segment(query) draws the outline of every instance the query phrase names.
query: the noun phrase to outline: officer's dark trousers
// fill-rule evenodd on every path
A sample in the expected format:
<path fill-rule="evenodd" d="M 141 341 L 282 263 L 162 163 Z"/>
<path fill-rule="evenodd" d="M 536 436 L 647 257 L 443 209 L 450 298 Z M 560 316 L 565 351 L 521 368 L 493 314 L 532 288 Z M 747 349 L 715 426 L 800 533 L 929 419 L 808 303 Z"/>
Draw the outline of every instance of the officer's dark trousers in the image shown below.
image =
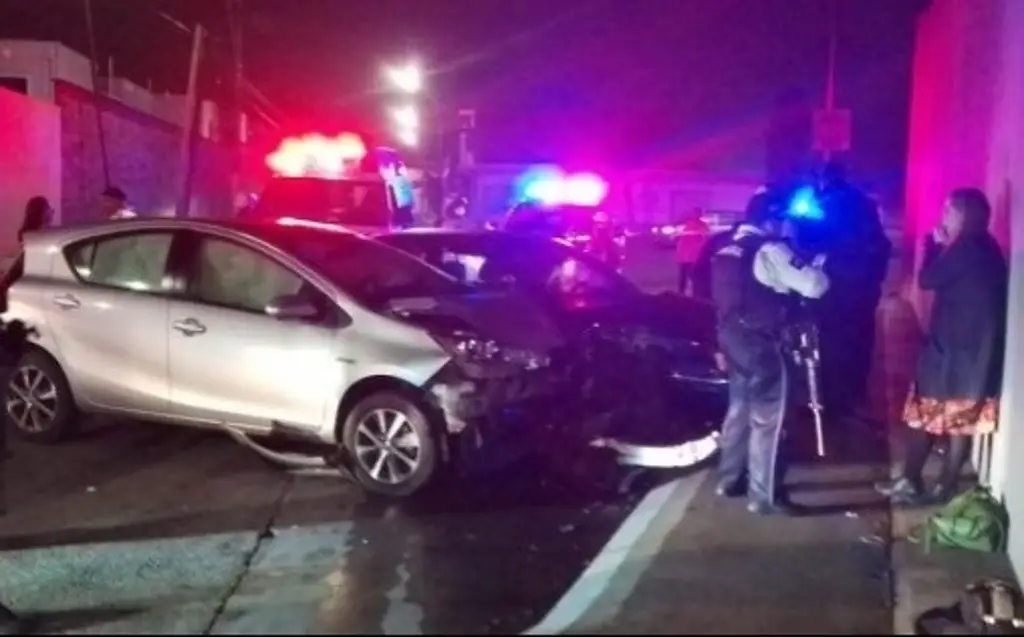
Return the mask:
<path fill-rule="evenodd" d="M 779 448 L 786 403 L 787 375 L 785 363 L 776 341 L 769 336 L 738 328 L 721 327 L 719 331 L 719 343 L 729 365 L 730 383 L 730 405 L 722 427 L 719 477 L 722 484 L 739 486 L 745 483 L 749 500 L 753 502 L 772 504 L 781 496 L 783 477 L 779 460 Z"/>

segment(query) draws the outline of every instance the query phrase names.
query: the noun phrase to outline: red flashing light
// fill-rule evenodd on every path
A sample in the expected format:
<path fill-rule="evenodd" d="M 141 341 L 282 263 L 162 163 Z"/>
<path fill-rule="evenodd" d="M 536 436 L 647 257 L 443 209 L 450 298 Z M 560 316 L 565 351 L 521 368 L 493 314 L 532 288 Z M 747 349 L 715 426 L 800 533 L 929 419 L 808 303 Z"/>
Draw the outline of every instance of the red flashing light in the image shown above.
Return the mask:
<path fill-rule="evenodd" d="M 339 178 L 350 170 L 353 163 L 357 163 L 366 157 L 367 149 L 362 139 L 357 135 L 350 133 L 344 133 L 332 138 L 316 134 L 284 139 L 276 150 L 267 157 L 266 164 L 277 175 L 287 177 L 310 177 Z"/>

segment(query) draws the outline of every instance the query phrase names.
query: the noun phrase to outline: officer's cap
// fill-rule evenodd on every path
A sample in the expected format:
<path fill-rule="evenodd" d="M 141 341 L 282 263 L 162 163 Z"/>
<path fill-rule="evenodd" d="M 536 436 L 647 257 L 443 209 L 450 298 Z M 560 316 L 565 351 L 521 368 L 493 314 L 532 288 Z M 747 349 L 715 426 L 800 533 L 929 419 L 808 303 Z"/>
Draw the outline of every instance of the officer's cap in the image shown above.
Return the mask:
<path fill-rule="evenodd" d="M 744 216 L 746 221 L 755 225 L 777 220 L 782 219 L 784 208 L 784 203 L 776 190 L 770 188 L 758 192 L 750 199 L 747 205 Z"/>

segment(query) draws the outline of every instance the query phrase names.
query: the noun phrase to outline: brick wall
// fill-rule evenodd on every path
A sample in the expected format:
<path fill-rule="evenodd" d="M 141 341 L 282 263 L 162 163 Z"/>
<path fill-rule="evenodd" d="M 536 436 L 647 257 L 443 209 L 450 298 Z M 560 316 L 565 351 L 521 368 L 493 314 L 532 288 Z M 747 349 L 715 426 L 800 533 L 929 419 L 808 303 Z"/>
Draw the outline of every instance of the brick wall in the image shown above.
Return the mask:
<path fill-rule="evenodd" d="M 174 210 L 177 192 L 181 132 L 178 127 L 104 97 L 97 97 L 89 91 L 63 81 L 54 81 L 54 98 L 60 112 L 62 165 L 61 202 L 62 220 L 66 223 L 95 219 L 99 216 L 98 199 L 105 184 L 96 109 L 100 104 L 103 120 L 103 133 L 109 165 L 110 183 L 121 188 L 127 193 L 130 203 L 142 215 L 170 214 Z M 193 213 L 214 214 L 230 209 L 230 195 L 225 150 L 205 139 L 196 152 Z"/>

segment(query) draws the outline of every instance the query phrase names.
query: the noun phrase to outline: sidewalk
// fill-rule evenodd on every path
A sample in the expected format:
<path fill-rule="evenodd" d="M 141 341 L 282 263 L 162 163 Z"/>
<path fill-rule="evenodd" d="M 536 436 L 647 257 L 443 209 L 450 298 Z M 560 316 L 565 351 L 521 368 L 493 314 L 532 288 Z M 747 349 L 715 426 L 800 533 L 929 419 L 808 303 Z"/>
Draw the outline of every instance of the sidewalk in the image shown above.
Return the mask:
<path fill-rule="evenodd" d="M 936 549 L 930 554 L 904 540 L 909 530 L 929 513 L 892 511 L 872 490 L 872 483 L 887 477 L 892 469 L 886 463 L 864 459 L 831 466 L 822 463 L 794 467 L 789 476 L 794 501 L 809 508 L 806 515 L 795 518 L 760 518 L 746 512 L 742 501 L 721 500 L 714 495 L 715 479 L 709 471 L 694 485 L 684 480 L 673 484 L 670 499 L 689 498 L 687 507 L 667 532 L 636 544 L 620 570 L 640 569 L 627 591 L 604 591 L 566 632 L 572 634 L 914 634 L 913 621 L 923 610 L 955 603 L 965 585 L 982 577 L 1013 578 L 1006 557 Z M 649 523 L 653 533 L 662 522 L 655 518 Z"/>
<path fill-rule="evenodd" d="M 892 561 L 895 574 L 895 595 L 894 634 L 914 634 L 914 621 L 923 612 L 934 608 L 954 604 L 968 584 L 982 578 L 998 578 L 1014 582 L 1015 576 L 1006 554 L 990 554 L 934 548 L 931 553 L 926 553 L 921 545 L 908 541 L 907 537 L 915 527 L 921 524 L 934 509 L 920 510 L 894 510 L 892 517 Z M 927 473 L 933 477 L 938 475 L 938 464 L 933 464 Z"/>
<path fill-rule="evenodd" d="M 743 500 L 727 501 L 714 496 L 715 476 L 707 473 L 681 522 L 668 533 L 660 547 L 647 547 L 656 555 L 625 600 L 599 600 L 570 632 L 608 634 L 890 634 L 892 623 L 887 546 L 872 539 L 888 524 L 888 510 L 878 507 L 878 499 L 869 485 L 886 474 L 886 469 L 860 463 L 828 467 L 797 467 L 790 472 L 794 500 L 813 512 L 798 518 L 762 518 L 746 513 Z"/>

